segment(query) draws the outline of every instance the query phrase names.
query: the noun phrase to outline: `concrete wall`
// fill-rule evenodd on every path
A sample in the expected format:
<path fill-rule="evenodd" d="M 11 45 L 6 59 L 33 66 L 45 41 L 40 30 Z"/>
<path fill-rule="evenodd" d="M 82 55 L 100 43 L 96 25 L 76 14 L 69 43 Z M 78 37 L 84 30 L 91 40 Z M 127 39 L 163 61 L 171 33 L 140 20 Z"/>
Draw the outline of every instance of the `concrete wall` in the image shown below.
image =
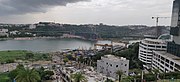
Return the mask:
<path fill-rule="evenodd" d="M 102 58 L 102 60 L 98 60 L 97 63 L 97 72 L 103 73 L 104 75 L 108 75 L 107 74 L 112 77 L 117 79 L 117 75 L 116 74 L 117 70 L 122 70 L 126 76 L 127 74 L 128 76 L 129 70 L 129 60 L 124 60 L 114 61 L 110 60 L 107 58 Z"/>

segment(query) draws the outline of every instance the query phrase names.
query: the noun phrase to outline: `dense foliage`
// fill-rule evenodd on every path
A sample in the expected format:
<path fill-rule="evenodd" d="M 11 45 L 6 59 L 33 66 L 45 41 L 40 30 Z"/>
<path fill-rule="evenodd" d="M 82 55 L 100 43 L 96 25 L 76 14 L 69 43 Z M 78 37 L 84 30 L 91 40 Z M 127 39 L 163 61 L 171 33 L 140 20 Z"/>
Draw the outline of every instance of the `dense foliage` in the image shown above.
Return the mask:
<path fill-rule="evenodd" d="M 73 82 L 87 82 L 87 79 L 82 73 L 78 72 L 76 73 L 71 75 L 71 77 L 73 80 Z"/>
<path fill-rule="evenodd" d="M 138 58 L 139 44 L 140 43 L 135 43 L 137 44 L 133 44 L 132 46 L 129 46 L 129 48 L 125 50 L 121 51 L 115 53 L 116 56 L 124 57 L 130 60 L 130 65 L 129 63 L 130 69 L 142 69 L 143 68 L 143 64 Z"/>
<path fill-rule="evenodd" d="M 148 35 L 152 35 L 156 34 L 154 30 L 157 28 L 155 27 L 150 27 L 143 25 L 136 25 L 122 26 L 104 25 L 90 25 L 92 24 L 84 25 L 80 25 L 62 24 L 53 25 L 37 26 L 37 28 L 35 29 L 29 29 L 29 25 L 18 26 L 6 27 L 2 27 L 8 29 L 10 30 L 8 31 L 14 31 L 16 30 L 21 32 L 20 34 L 16 35 L 9 36 L 14 37 L 23 37 L 27 36 L 30 37 L 33 35 L 27 35 L 23 33 L 25 32 L 29 32 L 37 35 L 38 36 L 62 36 L 64 34 L 73 34 L 82 36 L 86 38 L 118 38 L 122 38 L 128 36 L 132 36 L 136 37 L 137 36 Z M 162 33 L 168 33 L 168 27 L 161 26 L 163 27 L 158 27 L 162 29 Z"/>
<path fill-rule="evenodd" d="M 39 69 L 32 69 L 26 68 L 22 65 L 18 65 L 16 69 L 11 71 L 7 73 L 1 73 L 0 76 L 0 82 L 13 82 L 11 81 L 16 80 L 16 82 L 44 82 L 46 80 L 51 80 L 53 79 L 52 75 L 53 77 L 54 73 L 53 71 L 45 70 L 43 67 Z"/>

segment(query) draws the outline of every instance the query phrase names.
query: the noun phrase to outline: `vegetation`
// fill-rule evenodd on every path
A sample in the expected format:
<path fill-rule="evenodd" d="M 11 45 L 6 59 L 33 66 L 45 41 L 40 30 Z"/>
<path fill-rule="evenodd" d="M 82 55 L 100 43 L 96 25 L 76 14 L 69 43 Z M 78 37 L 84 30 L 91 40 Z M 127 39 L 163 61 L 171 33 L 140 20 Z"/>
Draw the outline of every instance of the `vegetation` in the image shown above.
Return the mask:
<path fill-rule="evenodd" d="M 87 82 L 87 80 L 85 76 L 81 73 L 79 72 L 76 73 L 71 75 L 71 79 L 72 78 L 74 82 Z"/>
<path fill-rule="evenodd" d="M 23 59 L 24 59 L 24 58 L 26 54 L 26 53 L 30 53 L 27 51 L 23 51 L 17 50 L 15 51 L 0 51 L 0 62 L 3 63 L 12 63 L 15 61 L 13 60 Z"/>
<path fill-rule="evenodd" d="M 112 80 L 107 78 L 105 82 L 114 82 Z"/>
<path fill-rule="evenodd" d="M 21 69 L 19 70 L 17 75 L 15 79 L 17 82 L 37 82 L 41 80 L 39 73 L 34 69 L 30 69 L 26 68 L 25 69 Z"/>
<path fill-rule="evenodd" d="M 120 57 L 124 57 L 130 60 L 129 66 L 131 66 L 128 68 L 133 69 L 142 69 L 143 68 L 143 64 L 140 60 L 139 62 L 138 55 L 139 47 L 139 43 L 137 43 L 131 46 L 129 46 L 129 48 L 125 50 L 121 51 L 115 53 L 115 55 Z"/>
<path fill-rule="evenodd" d="M 0 62 L 3 63 L 14 63 L 16 59 L 17 60 L 37 60 L 35 61 L 40 60 L 51 60 L 51 58 L 49 54 L 39 53 L 34 53 L 29 51 L 21 50 L 15 50 L 13 51 L 0 51 Z"/>
<path fill-rule="evenodd" d="M 116 74 L 118 77 L 118 81 L 120 82 L 121 81 L 121 77 L 124 73 L 123 74 L 122 70 L 118 70 L 116 73 Z"/>
<path fill-rule="evenodd" d="M 37 71 L 39 74 L 41 78 L 41 82 L 44 82 L 44 80 L 52 80 L 53 78 L 51 77 L 55 74 L 54 73 L 53 71 L 47 71 L 49 70 L 45 71 L 45 70 L 42 66 L 39 70 L 38 68 Z"/>
<path fill-rule="evenodd" d="M 3 82 L 13 82 L 11 81 L 16 80 L 16 82 L 44 82 L 46 80 L 50 80 L 54 79 L 51 77 L 55 74 L 54 73 L 53 71 L 45 70 L 43 67 L 39 69 L 34 70 L 36 69 L 30 69 L 26 68 L 25 69 L 23 65 L 18 65 L 16 69 L 8 73 L 4 73 L 0 74 L 0 81 Z"/>
<path fill-rule="evenodd" d="M 70 60 L 68 58 L 64 58 L 63 61 L 66 66 L 66 63 Z"/>
<path fill-rule="evenodd" d="M 24 32 L 29 32 L 38 36 L 61 36 L 66 33 L 70 34 L 69 33 L 82 36 L 86 38 L 93 38 L 97 37 L 104 38 L 122 38 L 128 36 L 140 36 L 145 34 L 150 35 L 151 35 L 155 34 L 153 30 L 157 28 L 155 27 L 150 27 L 143 25 L 133 25 L 123 26 L 119 26 L 103 25 L 72 25 L 68 24 L 56 25 L 50 25 L 46 24 L 45 26 L 37 26 L 37 28 L 35 29 L 29 29 L 29 25 L 15 26 L 16 25 L 8 26 L 0 26 L 0 28 L 3 27 L 1 28 L 9 29 L 9 31 L 14 31 L 16 30 L 20 32 L 20 34 L 14 35 L 10 35 L 10 37 L 31 37 L 32 35 L 25 34 Z M 168 29 L 168 27 L 165 27 L 163 26 L 159 28 L 167 28 L 163 30 L 167 31 Z M 141 29 L 138 28 L 141 27 Z"/>
<path fill-rule="evenodd" d="M 154 75 L 155 79 L 155 82 L 157 82 L 159 73 L 160 73 L 159 69 L 156 69 L 152 70 L 152 71 L 155 76 Z"/>
<path fill-rule="evenodd" d="M 26 60 L 36 61 L 41 60 L 50 61 L 51 60 L 51 56 L 47 53 L 36 53 L 30 52 L 32 53 L 27 53 L 25 57 L 25 58 L 29 58 Z"/>
<path fill-rule="evenodd" d="M 123 82 L 133 82 L 134 77 L 130 76 L 128 76 L 124 78 L 120 81 Z"/>
<path fill-rule="evenodd" d="M 162 82 L 162 80 L 168 80 L 168 82 L 173 79 L 176 80 L 180 79 L 180 72 L 170 72 L 168 73 L 159 73 L 159 79 L 161 79 Z M 150 73 L 148 74 L 144 74 L 144 80 L 148 82 L 152 81 L 155 82 L 157 79 L 156 74 Z M 136 77 L 135 75 L 135 79 L 138 81 L 141 81 L 141 75 L 137 75 Z M 157 82 L 158 82 L 160 81 L 160 80 L 158 81 Z"/>
<path fill-rule="evenodd" d="M 0 76 L 0 82 L 10 82 L 10 78 L 8 77 L 8 73 L 1 73 Z"/>

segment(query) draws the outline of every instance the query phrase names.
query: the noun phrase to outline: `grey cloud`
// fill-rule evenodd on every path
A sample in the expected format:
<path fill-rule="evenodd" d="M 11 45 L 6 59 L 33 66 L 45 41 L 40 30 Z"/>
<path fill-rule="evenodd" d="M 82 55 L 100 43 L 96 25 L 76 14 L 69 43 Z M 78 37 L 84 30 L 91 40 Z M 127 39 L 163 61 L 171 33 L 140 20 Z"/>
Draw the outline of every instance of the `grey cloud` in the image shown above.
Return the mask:
<path fill-rule="evenodd" d="M 0 0 L 0 16 L 7 15 L 14 15 L 25 14 L 30 13 L 41 12 L 45 12 L 50 8 L 57 6 L 65 6 L 69 3 L 74 3 L 82 1 L 91 1 L 89 0 Z"/>

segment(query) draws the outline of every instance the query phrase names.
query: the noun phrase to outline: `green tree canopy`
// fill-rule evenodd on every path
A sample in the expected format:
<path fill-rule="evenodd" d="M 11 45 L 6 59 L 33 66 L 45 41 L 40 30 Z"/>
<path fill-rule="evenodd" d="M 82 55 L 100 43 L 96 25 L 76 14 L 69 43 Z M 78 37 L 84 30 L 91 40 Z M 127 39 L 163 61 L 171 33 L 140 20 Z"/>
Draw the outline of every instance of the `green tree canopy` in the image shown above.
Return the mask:
<path fill-rule="evenodd" d="M 79 73 L 72 74 L 71 77 L 72 78 L 74 82 L 87 82 L 87 79 L 82 73 L 78 72 Z"/>
<path fill-rule="evenodd" d="M 16 82 L 37 82 L 41 80 L 39 73 L 34 69 L 30 69 L 26 68 L 27 69 L 23 69 L 19 70 L 17 76 L 15 78 Z"/>

